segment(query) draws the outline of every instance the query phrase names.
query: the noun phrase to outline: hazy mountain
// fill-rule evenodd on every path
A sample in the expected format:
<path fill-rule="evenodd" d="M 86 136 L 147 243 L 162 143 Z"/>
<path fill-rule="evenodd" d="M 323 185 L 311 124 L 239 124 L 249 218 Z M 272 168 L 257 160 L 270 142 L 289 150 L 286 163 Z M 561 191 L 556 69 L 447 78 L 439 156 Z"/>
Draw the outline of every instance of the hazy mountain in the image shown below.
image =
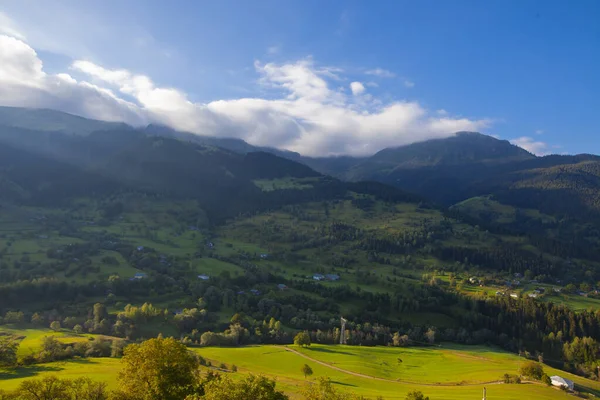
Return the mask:
<path fill-rule="evenodd" d="M 537 157 L 507 141 L 473 132 L 460 132 L 448 138 L 431 140 L 383 150 L 370 157 L 360 158 L 349 157 L 311 158 L 292 152 L 251 145 L 239 139 L 206 137 L 178 131 L 159 125 L 136 129 L 126 125 L 91 120 L 56 111 L 0 107 L 0 140 L 9 145 L 103 174 L 147 188 L 189 195 L 202 195 L 216 206 L 220 195 L 230 196 L 247 190 L 249 200 L 258 189 L 251 181 L 255 179 L 291 176 L 316 176 L 313 170 L 349 181 L 376 181 L 412 192 L 443 205 L 449 206 L 476 196 L 494 196 L 506 204 L 581 218 L 600 213 L 600 195 L 598 191 L 599 157 L 591 155 Z M 219 188 L 218 195 L 211 196 L 202 187 Z M 15 192 L 15 186 L 9 185 L 5 179 L 3 186 L 6 192 Z"/>
<path fill-rule="evenodd" d="M 114 129 L 134 129 L 123 123 L 101 121 L 86 118 L 58 111 L 47 109 L 39 109 L 12 107 L 4 107 L 0 106 L 0 126 L 22 128 L 32 130 L 54 132 L 59 132 L 78 135 L 85 135 L 95 131 Z"/>

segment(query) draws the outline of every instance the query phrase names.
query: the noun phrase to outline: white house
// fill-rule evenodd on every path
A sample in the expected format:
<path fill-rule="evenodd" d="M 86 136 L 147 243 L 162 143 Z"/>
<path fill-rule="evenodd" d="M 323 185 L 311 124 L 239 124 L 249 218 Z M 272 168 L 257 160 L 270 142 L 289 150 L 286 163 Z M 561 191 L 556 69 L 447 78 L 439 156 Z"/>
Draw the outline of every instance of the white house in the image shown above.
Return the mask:
<path fill-rule="evenodd" d="M 512 298 L 518 299 L 518 297 L 519 297 L 517 293 L 511 293 L 510 296 Z"/>
<path fill-rule="evenodd" d="M 565 387 L 570 390 L 574 389 L 574 382 L 556 375 L 555 375 L 556 376 L 551 376 L 551 382 L 553 386 L 561 387 Z"/>
<path fill-rule="evenodd" d="M 209 280 L 210 278 L 210 276 L 203 274 L 199 275 L 198 274 L 198 279 L 205 280 Z"/>

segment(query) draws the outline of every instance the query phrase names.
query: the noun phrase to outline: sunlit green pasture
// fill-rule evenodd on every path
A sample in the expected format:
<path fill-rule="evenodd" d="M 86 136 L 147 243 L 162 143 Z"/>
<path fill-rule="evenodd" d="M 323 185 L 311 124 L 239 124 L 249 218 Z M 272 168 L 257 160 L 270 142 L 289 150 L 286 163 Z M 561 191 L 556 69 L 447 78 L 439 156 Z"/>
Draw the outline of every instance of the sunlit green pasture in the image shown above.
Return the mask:
<path fill-rule="evenodd" d="M 288 351 L 284 346 L 252 346 L 237 348 L 194 348 L 193 350 L 216 366 L 224 363 L 229 371 L 234 364 L 239 368 L 237 373 L 225 372 L 234 379 L 238 379 L 249 373 L 266 375 L 277 380 L 278 387 L 297 399 L 303 387 L 314 382 L 317 377 L 329 377 L 337 389 L 372 397 L 382 396 L 386 399 L 403 399 L 410 390 L 420 390 L 433 399 L 455 400 L 474 399 L 481 397 L 483 386 L 487 387 L 488 399 L 516 400 L 521 399 L 534 399 L 549 400 L 564 399 L 566 395 L 561 391 L 539 384 L 527 383 L 519 385 L 496 384 L 504 373 L 516 374 L 523 359 L 511 354 L 488 347 L 453 346 L 414 348 L 335 346 L 314 345 L 309 348 L 289 347 L 307 357 Z M 13 371 L 0 369 L 0 386 L 4 389 L 13 390 L 25 379 L 53 374 L 68 378 L 85 376 L 108 383 L 109 388 L 115 388 L 120 363 L 118 359 L 103 358 L 98 359 L 74 360 L 19 368 Z M 600 384 L 545 366 L 545 370 L 550 374 L 558 374 L 573 380 L 582 387 L 600 391 Z M 315 371 L 313 376 L 305 378 L 300 369 L 306 363 Z"/>

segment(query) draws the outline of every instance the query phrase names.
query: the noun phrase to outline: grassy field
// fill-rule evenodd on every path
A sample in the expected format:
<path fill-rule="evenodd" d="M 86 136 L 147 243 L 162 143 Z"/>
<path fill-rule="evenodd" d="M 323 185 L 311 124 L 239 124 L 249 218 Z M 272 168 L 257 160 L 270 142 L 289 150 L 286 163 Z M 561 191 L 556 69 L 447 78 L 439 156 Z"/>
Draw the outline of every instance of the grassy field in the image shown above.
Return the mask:
<path fill-rule="evenodd" d="M 288 177 L 284 178 L 268 180 L 266 179 L 257 180 L 253 180 L 254 184 L 262 190 L 267 192 L 270 191 L 290 189 L 308 189 L 313 187 L 313 184 L 320 178 L 299 178 Z"/>
<path fill-rule="evenodd" d="M 314 345 L 306 349 L 290 346 L 291 351 L 281 346 L 253 346 L 238 348 L 194 348 L 193 350 L 216 365 L 225 363 L 229 369 L 234 363 L 238 368 L 238 373 L 228 373 L 235 380 L 249 373 L 266 375 L 277 380 L 278 387 L 294 398 L 298 398 L 303 387 L 319 377 L 329 377 L 339 390 L 352 392 L 374 398 L 380 395 L 387 399 L 403 399 L 410 390 L 421 390 L 432 399 L 459 400 L 480 398 L 483 386 L 487 387 L 489 399 L 501 399 L 506 400 L 529 399 L 553 400 L 566 398 L 564 392 L 538 384 L 505 385 L 497 383 L 504 373 L 516 374 L 523 359 L 511 354 L 484 347 L 455 346 L 439 348 L 406 348 L 331 346 Z M 120 364 L 118 359 L 101 358 L 97 359 L 74 360 L 21 368 L 14 371 L 0 370 L 0 386 L 4 389 L 13 390 L 25 379 L 55 374 L 62 377 L 73 378 L 85 376 L 108 383 L 109 388 L 114 388 Z M 590 391 L 600 391 L 600 384 L 545 366 L 545 370 L 550 374 L 559 374 L 575 381 L 577 385 Z M 314 372 L 313 376 L 305 379 L 301 371 L 303 364 L 309 364 Z"/>
<path fill-rule="evenodd" d="M 42 343 L 42 339 L 47 336 L 52 336 L 64 344 L 71 344 L 92 339 L 98 335 L 90 334 L 75 334 L 71 331 L 63 330 L 57 331 L 53 331 L 49 329 L 31 328 L 24 329 L 1 326 L 0 329 L 0 333 L 7 333 L 22 338 L 19 345 L 18 356 L 21 357 L 34 353 L 38 353 L 41 349 Z"/>
<path fill-rule="evenodd" d="M 22 381 L 29 379 L 54 375 L 61 378 L 74 379 L 81 377 L 88 377 L 94 380 L 106 382 L 109 388 L 116 388 L 116 383 L 117 375 L 120 368 L 120 360 L 112 358 L 90 358 L 86 359 L 81 359 L 64 361 L 45 364 L 38 364 L 33 366 L 18 368 L 14 370 L 0 369 L 0 388 L 8 391 L 16 389 Z"/>
<path fill-rule="evenodd" d="M 502 224 L 511 223 L 515 221 L 517 212 L 516 208 L 491 199 L 487 196 L 478 196 L 463 201 L 451 207 L 474 217 L 478 217 L 483 214 L 491 215 L 493 220 L 497 223 Z M 539 220 L 544 223 L 549 223 L 554 222 L 555 218 L 549 215 L 540 213 L 538 210 L 528 209 L 520 209 L 520 212 L 524 215 L 530 218 Z"/>
<path fill-rule="evenodd" d="M 307 349 L 291 348 L 309 357 L 327 364 L 323 365 L 277 346 L 262 346 L 226 349 L 222 348 L 207 348 L 197 349 L 198 353 L 209 359 L 228 364 L 236 364 L 242 373 L 252 372 L 276 377 L 279 386 L 292 395 L 297 394 L 306 381 L 301 371 L 302 364 L 309 364 L 314 372 L 312 380 L 319 376 L 328 376 L 337 388 L 370 397 L 382 396 L 387 399 L 403 399 L 410 390 L 421 390 L 432 399 L 476 399 L 481 397 L 482 387 L 488 387 L 488 399 L 565 399 L 565 394 L 555 389 L 535 384 L 509 385 L 491 383 L 499 380 L 504 373 L 516 374 L 522 360 L 516 356 L 483 347 L 466 347 L 442 349 L 434 348 L 415 348 L 403 349 L 379 347 L 374 348 L 343 346 L 312 346 Z M 579 384 L 594 390 L 600 390 L 598 383 L 560 372 L 561 375 L 573 379 Z M 547 371 L 557 372 L 546 366 Z M 350 373 L 364 374 L 358 377 Z M 400 356 L 402 363 L 397 363 Z"/>

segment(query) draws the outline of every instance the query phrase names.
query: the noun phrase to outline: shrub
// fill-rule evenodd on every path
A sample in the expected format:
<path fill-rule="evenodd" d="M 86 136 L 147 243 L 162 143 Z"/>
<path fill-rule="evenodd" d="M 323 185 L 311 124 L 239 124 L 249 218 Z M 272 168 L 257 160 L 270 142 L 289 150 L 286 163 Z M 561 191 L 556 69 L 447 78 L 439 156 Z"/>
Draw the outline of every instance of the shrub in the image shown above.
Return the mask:
<path fill-rule="evenodd" d="M 538 380 L 540 380 L 544 374 L 543 368 L 542 365 L 536 362 L 525 362 L 520 369 L 520 373 L 524 376 L 532 378 Z"/>

